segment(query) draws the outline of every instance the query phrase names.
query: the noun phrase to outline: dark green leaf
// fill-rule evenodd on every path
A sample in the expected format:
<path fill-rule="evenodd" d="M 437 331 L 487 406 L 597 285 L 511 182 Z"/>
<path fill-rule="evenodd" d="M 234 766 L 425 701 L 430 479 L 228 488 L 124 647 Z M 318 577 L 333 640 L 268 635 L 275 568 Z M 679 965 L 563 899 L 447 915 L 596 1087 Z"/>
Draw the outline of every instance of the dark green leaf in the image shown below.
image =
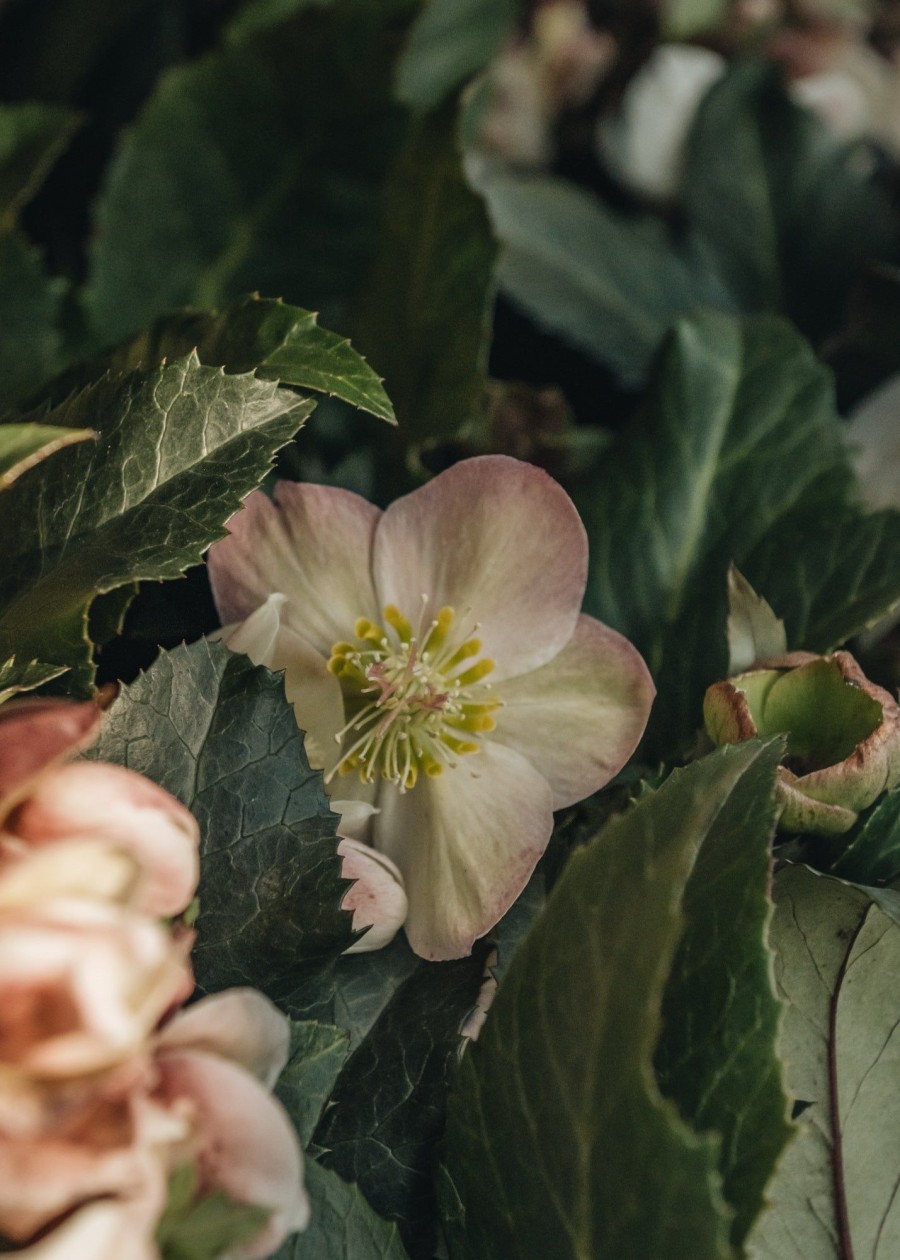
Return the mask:
<path fill-rule="evenodd" d="M 592 548 L 586 608 L 636 641 L 656 678 L 659 694 L 654 713 L 655 729 L 671 739 L 688 740 L 698 723 L 704 687 L 726 674 L 726 575 L 732 560 L 787 624 L 790 646 L 806 646 L 806 637 L 796 638 L 794 612 L 803 593 L 785 598 L 781 583 L 771 590 L 770 567 L 750 561 L 760 546 L 794 566 L 852 486 L 833 403 L 830 379 L 799 336 L 778 318 L 762 316 L 740 320 L 709 314 L 677 325 L 644 410 L 611 453 L 590 493 L 579 500 Z M 816 577 L 846 601 L 836 576 L 823 569 Z"/>
<path fill-rule="evenodd" d="M 369 1206 L 357 1187 L 349 1184 L 332 1172 L 312 1161 L 306 1161 L 306 1182 L 311 1204 L 311 1222 L 307 1230 L 285 1243 L 272 1260 L 408 1260 L 397 1227 L 378 1217 Z"/>
<path fill-rule="evenodd" d="M 227 40 L 240 41 L 259 32 L 279 25 L 303 8 L 314 5 L 325 6 L 332 0 L 245 0 L 231 20 L 225 32 Z"/>
<path fill-rule="evenodd" d="M 65 429 L 34 423 L 8 424 L 0 426 L 0 490 L 6 489 L 24 473 L 64 447 L 80 441 L 91 439 L 95 436 L 90 429 Z"/>
<path fill-rule="evenodd" d="M 85 300 L 95 336 L 100 343 L 116 342 L 146 326 L 161 313 L 187 305 L 215 309 L 247 292 L 261 291 L 324 310 L 330 324 L 369 260 L 378 188 L 392 144 L 397 112 L 390 100 L 389 78 L 395 37 L 396 6 L 374 5 L 367 0 L 337 0 L 326 7 L 304 6 L 291 21 L 168 72 L 119 148 L 99 204 L 98 224 Z"/>
<path fill-rule="evenodd" d="M 277 1083 L 275 1093 L 288 1112 L 304 1147 L 308 1145 L 323 1109 L 349 1052 L 349 1035 L 345 1030 L 313 1021 L 292 1021 L 290 1058 Z"/>
<path fill-rule="evenodd" d="M 859 884 L 873 884 L 888 883 L 900 876 L 900 790 L 894 790 L 882 798 L 869 813 L 849 844 L 829 869 L 829 874 Z"/>
<path fill-rule="evenodd" d="M 46 664 L 39 661 L 19 662 L 14 656 L 0 664 L 0 704 L 15 694 L 37 688 L 66 672 L 64 667 Z"/>
<path fill-rule="evenodd" d="M 0 235 L 0 326 L 4 330 L 0 342 L 0 415 L 32 395 L 42 382 L 59 369 L 60 339 L 57 327 L 64 285 L 59 281 L 51 279 L 45 273 L 40 255 L 16 232 Z"/>
<path fill-rule="evenodd" d="M 336 838 L 337 817 L 329 808 L 320 773 L 310 770 L 292 707 L 285 699 L 282 679 L 218 644 L 202 641 L 161 655 L 154 665 L 121 695 L 108 714 L 102 737 L 91 755 L 136 769 L 170 791 L 196 814 L 202 834 L 199 933 L 193 957 L 198 983 L 209 992 L 237 984 L 253 984 L 290 1010 L 292 991 L 320 966 L 352 943 L 352 916 L 339 908 L 348 884 L 342 878 Z"/>
<path fill-rule="evenodd" d="M 397 1222 L 413 1260 L 431 1260 L 435 1238 L 435 1207 L 433 1186 L 434 1148 L 443 1131 L 448 1079 L 460 1046 L 459 1028 L 474 1005 L 482 982 L 486 949 L 480 946 L 472 957 L 438 965 L 419 961 L 411 975 L 399 986 L 364 1039 L 350 1057 L 337 1082 L 330 1104 L 314 1134 L 315 1146 L 323 1151 L 322 1161 L 347 1180 L 357 1183 L 373 1208 L 381 1215 Z"/>
<path fill-rule="evenodd" d="M 488 303 L 495 249 L 481 200 L 465 185 L 455 135 L 455 110 L 447 109 L 418 121 L 388 180 L 375 266 L 363 290 L 353 327 L 355 342 L 382 371 L 407 441 L 421 442 L 437 436 L 446 438 L 473 416 L 484 384 L 489 320 Z"/>
<path fill-rule="evenodd" d="M 900 1016 L 896 979 L 900 965 L 900 928 L 873 906 L 865 893 L 798 867 L 784 869 L 775 881 L 776 912 L 772 927 L 778 988 L 785 1006 L 779 1045 L 792 1095 L 806 1106 L 798 1118 L 799 1134 L 787 1152 L 766 1194 L 771 1204 L 749 1239 L 749 1256 L 754 1260 L 882 1260 L 900 1253 L 900 1126 L 896 1123 L 900 1062 L 898 1039 Z"/>
<path fill-rule="evenodd" d="M 38 190 L 59 155 L 66 146 L 78 123 L 77 115 L 57 105 L 29 102 L 0 105 L 0 227 L 10 227 L 22 207 Z"/>
<path fill-rule="evenodd" d="M 450 1103 L 443 1189 L 449 1222 L 459 1221 L 450 1238 L 452 1260 L 581 1260 L 590 1257 L 643 1260 L 653 1257 L 730 1258 L 729 1219 L 719 1171 L 720 1142 L 713 1136 L 696 1134 L 658 1093 L 651 1064 L 661 1029 L 660 1005 L 683 929 L 681 901 L 699 851 L 721 818 L 734 818 L 745 793 L 745 775 L 760 790 L 767 755 L 756 744 L 721 751 L 671 776 L 658 791 L 644 796 L 627 814 L 612 821 L 598 839 L 573 855 L 549 898 L 546 909 L 512 961 L 479 1041 L 467 1050 Z M 764 880 L 756 835 L 756 877 Z"/>
<path fill-rule="evenodd" d="M 758 749 L 707 831 L 685 890 L 683 906 L 686 925 L 665 991 L 662 1009 L 663 1032 L 655 1060 L 662 1091 L 677 1103 L 681 1116 L 696 1130 L 721 1134 L 720 1162 L 726 1199 L 735 1211 L 731 1240 L 738 1249 L 763 1205 L 765 1187 L 792 1132 L 782 1080 L 782 1069 L 775 1048 L 781 1010 L 772 983 L 767 931 L 773 907 L 769 894 L 771 842 L 775 824 L 775 771 L 784 749 L 780 739 Z"/>
<path fill-rule="evenodd" d="M 520 10 L 519 0 L 429 0 L 413 28 L 397 72 L 397 91 L 399 98 L 408 104 L 427 109 L 437 105 L 451 92 L 471 76 L 485 67 L 512 33 Z"/>
<path fill-rule="evenodd" d="M 652 215 L 628 216 L 615 212 L 591 194 L 555 177 L 491 174 L 479 181 L 496 236 L 502 244 L 498 278 L 503 291 L 538 323 L 602 363 L 610 366 L 626 386 L 641 386 L 666 331 L 676 318 L 707 306 L 727 311 L 737 307 L 712 269 L 706 253 L 691 240 L 676 248 L 663 221 Z"/>
<path fill-rule="evenodd" d="M 166 359 L 181 358 L 195 348 L 201 363 L 223 367 L 230 373 L 256 372 L 259 377 L 337 397 L 380 418 L 393 422 L 395 413 L 378 376 L 344 338 L 318 326 L 316 314 L 275 301 L 249 297 L 217 313 L 188 311 L 160 318 L 149 330 L 105 355 L 91 365 L 70 371 L 54 383 L 54 397 L 64 398 L 74 386 L 86 385 L 107 370 L 115 372 L 156 367 Z"/>
<path fill-rule="evenodd" d="M 105 378 L 47 414 L 47 422 L 65 428 L 93 427 L 99 440 L 69 448 L 0 495 L 0 533 L 5 561 L 0 583 L 0 650 L 72 667 L 77 686 L 91 681 L 90 646 L 85 637 L 86 614 L 94 596 L 138 580 L 175 577 L 198 559 L 208 544 L 224 533 L 224 523 L 267 472 L 275 452 L 289 440 L 314 405 L 251 376 L 226 376 L 221 370 L 200 366 L 194 356 L 182 362 L 117 379 Z"/>

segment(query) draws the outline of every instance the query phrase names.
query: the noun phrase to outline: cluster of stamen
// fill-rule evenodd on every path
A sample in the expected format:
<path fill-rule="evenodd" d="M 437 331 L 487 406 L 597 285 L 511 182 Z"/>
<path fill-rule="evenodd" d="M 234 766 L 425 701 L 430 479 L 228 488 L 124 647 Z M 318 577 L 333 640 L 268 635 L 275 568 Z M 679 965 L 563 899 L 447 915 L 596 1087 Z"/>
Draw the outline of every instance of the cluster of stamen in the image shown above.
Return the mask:
<path fill-rule="evenodd" d="M 334 644 L 327 667 L 341 682 L 348 722 L 335 738 L 343 747 L 341 759 L 328 777 L 357 770 L 363 782 L 374 782 L 377 774 L 399 786 L 401 793 L 415 786 L 420 773 L 436 778 L 447 767 L 454 767 L 461 756 L 478 752 L 483 734 L 495 728 L 494 712 L 502 703 L 490 693 L 490 684 L 483 681 L 494 669 L 494 662 L 483 658 L 475 662 L 483 647 L 479 638 L 453 635 L 455 611 L 447 606 L 415 633 L 409 620 L 391 604 L 383 609 L 386 628 L 362 617 L 355 624 L 356 643 L 341 642 Z"/>

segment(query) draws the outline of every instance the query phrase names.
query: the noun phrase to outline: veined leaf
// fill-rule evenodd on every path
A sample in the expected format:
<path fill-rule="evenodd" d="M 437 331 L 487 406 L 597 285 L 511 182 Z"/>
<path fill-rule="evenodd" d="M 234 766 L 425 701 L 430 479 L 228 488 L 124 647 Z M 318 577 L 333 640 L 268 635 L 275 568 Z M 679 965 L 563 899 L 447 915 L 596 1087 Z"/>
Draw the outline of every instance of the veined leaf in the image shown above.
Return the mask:
<path fill-rule="evenodd" d="M 4 702 L 16 694 L 35 689 L 65 673 L 65 667 L 49 665 L 39 661 L 20 662 L 14 656 L 0 663 L 0 703 Z"/>
<path fill-rule="evenodd" d="M 21 208 L 34 196 L 78 125 L 79 119 L 75 113 L 59 105 L 33 102 L 0 105 L 0 227 L 10 227 Z"/>
<path fill-rule="evenodd" d="M 900 969 L 900 927 L 883 915 L 863 892 L 798 867 L 784 869 L 775 881 L 776 912 L 772 929 L 778 987 L 786 1010 L 779 1044 L 792 1094 L 804 1108 L 798 1119 L 800 1133 L 787 1152 L 767 1193 L 772 1205 L 763 1215 L 749 1241 L 750 1260 L 887 1260 L 900 1252 L 900 1125 L 897 1120 L 900 1088 L 900 1007 L 895 980 Z"/>
<path fill-rule="evenodd" d="M 514 957 L 478 1042 L 467 1049 L 450 1103 L 443 1189 L 452 1260 L 587 1260 L 594 1257 L 641 1260 L 653 1257 L 731 1258 L 730 1215 L 723 1193 L 720 1140 L 713 1134 L 697 1134 L 659 1094 L 651 1066 L 661 1030 L 660 1006 L 684 930 L 681 904 L 692 869 L 699 877 L 689 905 L 699 932 L 703 899 L 697 856 L 717 827 L 710 864 L 720 863 L 728 829 L 741 826 L 741 805 L 752 795 L 763 813 L 747 825 L 754 832 L 753 991 L 760 989 L 759 965 L 766 871 L 759 869 L 771 807 L 772 756 L 754 744 L 715 753 L 673 776 L 607 827 L 598 839 L 573 855 L 548 900 L 546 909 Z M 779 1092 L 769 1073 L 771 1018 L 768 1011 L 753 1074 L 763 1091 Z M 736 1133 L 723 1119 L 729 1091 L 736 1100 L 738 1081 L 719 1086 L 718 1102 L 711 1107 L 722 1131 Z M 732 1035 L 747 1018 L 732 1006 L 723 1021 Z M 726 1185 L 736 1188 L 726 1155 Z M 746 941 L 728 959 L 738 963 Z M 702 1011 L 707 999 L 694 993 Z"/>
<path fill-rule="evenodd" d="M 20 424 L 12 423 L 0 425 L 0 491 L 6 489 L 24 473 L 64 447 L 80 441 L 91 440 L 96 435 L 89 429 L 70 429 L 29 422 Z"/>
<path fill-rule="evenodd" d="M 900 788 L 886 794 L 873 808 L 865 821 L 829 868 L 829 874 L 859 884 L 886 884 L 900 877 Z"/>
<path fill-rule="evenodd" d="M 43 464 L 0 496 L 0 527 L 5 564 L 0 579 L 0 651 L 72 667 L 75 685 L 85 687 L 93 677 L 85 619 L 94 596 L 139 580 L 178 577 L 224 529 L 224 523 L 270 468 L 274 453 L 291 438 L 314 405 L 251 376 L 227 376 L 220 370 L 201 366 L 194 355 L 181 362 L 117 379 L 105 378 L 47 414 L 46 421 L 59 428 L 94 428 L 98 441 L 71 446 L 61 457 Z"/>
<path fill-rule="evenodd" d="M 359 1189 L 312 1160 L 307 1160 L 305 1171 L 306 1185 L 311 1203 L 311 1222 L 307 1230 L 286 1242 L 271 1260 L 408 1260 L 396 1225 L 384 1221 L 370 1208 Z"/>
<path fill-rule="evenodd" d="M 318 1121 L 349 1052 L 349 1034 L 343 1029 L 313 1021 L 292 1021 L 290 1057 L 276 1085 L 275 1093 L 289 1114 L 303 1146 L 308 1146 Z"/>
<path fill-rule="evenodd" d="M 310 770 L 292 706 L 285 699 L 282 679 L 220 644 L 203 641 L 162 654 L 151 668 L 123 692 L 109 712 L 92 756 L 125 765 L 161 784 L 196 814 L 202 833 L 199 934 L 193 957 L 198 983 L 210 992 L 236 984 L 253 984 L 290 1010 L 292 993 L 312 972 L 353 942 L 352 916 L 339 907 L 348 883 L 342 879 L 336 839 L 337 815 L 330 810 L 320 773 Z"/>

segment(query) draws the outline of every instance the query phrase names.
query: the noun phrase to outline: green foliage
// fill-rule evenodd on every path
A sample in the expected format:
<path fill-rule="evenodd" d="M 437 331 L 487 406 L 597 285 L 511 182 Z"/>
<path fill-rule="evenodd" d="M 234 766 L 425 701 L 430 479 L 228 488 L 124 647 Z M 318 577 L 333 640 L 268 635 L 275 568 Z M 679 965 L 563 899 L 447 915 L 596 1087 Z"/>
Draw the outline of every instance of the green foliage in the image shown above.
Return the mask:
<path fill-rule="evenodd" d="M 399 98 L 407 104 L 426 109 L 436 106 L 453 90 L 461 87 L 465 80 L 485 67 L 513 31 L 521 8 L 520 0 L 428 0 L 411 32 L 408 44 L 397 68 L 397 91 Z"/>
<path fill-rule="evenodd" d="M 73 446 L 0 494 L 0 532 L 5 565 L 0 580 L 0 651 L 71 667 L 74 685 L 86 687 L 92 679 L 91 649 L 86 634 L 86 615 L 95 596 L 138 580 L 178 577 L 224 529 L 224 523 L 265 474 L 276 451 L 288 441 L 314 406 L 251 376 L 227 376 L 220 370 L 201 366 L 194 356 L 151 372 L 104 379 L 61 404 L 45 417 L 56 428 L 94 428 L 98 441 Z"/>
<path fill-rule="evenodd" d="M 503 291 L 538 323 L 602 363 L 610 365 L 624 384 L 634 387 L 643 383 L 658 347 L 673 320 L 699 307 L 738 310 L 713 268 L 708 252 L 694 237 L 675 248 L 663 221 L 650 214 L 623 215 L 567 181 L 549 176 L 519 176 L 505 173 L 488 175 L 479 181 L 495 234 L 502 245 L 497 276 Z"/>
<path fill-rule="evenodd" d="M 739 571 L 732 564 L 728 572 L 728 616 L 727 620 L 728 658 L 727 673 L 731 676 L 746 670 L 758 660 L 782 654 L 788 650 L 784 622 L 776 616 L 768 603 L 757 594 Z"/>
<path fill-rule="evenodd" d="M 306 1182 L 311 1204 L 311 1222 L 307 1230 L 285 1243 L 272 1260 L 408 1260 L 396 1225 L 384 1221 L 374 1213 L 357 1187 L 349 1184 L 332 1172 L 312 1161 L 306 1163 Z"/>
<path fill-rule="evenodd" d="M 888 883 L 900 877 L 900 790 L 894 790 L 886 795 L 875 805 L 852 835 L 846 838 L 850 841 L 829 868 L 829 874 L 857 884 L 871 884 Z"/>
<path fill-rule="evenodd" d="M 119 341 L 170 309 L 190 304 L 214 309 L 249 291 L 261 291 L 326 309 L 331 324 L 369 257 L 377 191 L 391 145 L 395 115 L 388 91 L 396 13 L 366 0 L 337 0 L 327 7 L 304 6 L 288 24 L 271 28 L 167 73 L 122 144 L 110 170 L 98 212 L 98 225 L 85 301 L 94 336 L 100 344 Z"/>
<path fill-rule="evenodd" d="M 749 1241 L 750 1260 L 838 1260 L 851 1255 L 857 1260 L 878 1260 L 900 1250 L 900 1129 L 896 1121 L 898 1072 L 896 975 L 900 964 L 900 928 L 873 906 L 865 893 L 797 867 L 782 870 L 775 883 L 776 912 L 772 927 L 777 983 L 785 1008 L 779 1044 L 791 1093 L 804 1106 L 798 1120 L 799 1134 L 787 1151 L 767 1193 L 771 1203 Z"/>
<path fill-rule="evenodd" d="M 58 328 L 64 285 L 46 275 L 41 257 L 16 231 L 0 235 L 0 324 L 4 331 L 0 344 L 0 416 L 34 393 L 35 389 L 60 367 L 61 343 Z"/>
<path fill-rule="evenodd" d="M 748 745 L 715 754 L 672 776 L 571 858 L 538 921 L 509 968 L 479 1041 L 467 1051 L 450 1101 L 443 1187 L 452 1259 L 560 1260 L 606 1255 L 622 1260 L 667 1256 L 731 1258 L 729 1213 L 722 1188 L 739 1195 L 742 1216 L 758 1196 L 758 1177 L 775 1152 L 783 1130 L 777 1073 L 772 1070 L 773 1011 L 762 936 L 767 868 L 763 858 L 769 830 L 774 760 L 771 751 Z M 696 952 L 705 921 L 728 935 L 712 901 L 733 862 L 725 837 L 754 849 L 745 869 L 755 883 L 741 910 L 752 936 L 723 949 L 722 959 L 698 959 L 722 991 L 746 968 L 749 994 L 728 1004 L 716 1033 L 720 1051 L 747 1026 L 754 995 L 765 1013 L 758 1043 L 746 1052 L 751 1076 L 776 1108 L 765 1120 L 761 1099 L 754 1121 L 766 1135 L 765 1154 L 742 1148 L 751 1165 L 758 1159 L 750 1190 L 737 1187 L 739 1112 L 757 1110 L 738 1099 L 733 1084 L 711 1089 L 709 1112 L 693 1106 L 699 1124 L 718 1123 L 730 1135 L 723 1154 L 716 1136 L 696 1133 L 658 1093 L 651 1065 L 661 1030 L 660 1008 L 667 979 L 698 1004 L 701 1021 L 714 1021 L 709 997 L 693 988 L 687 954 Z M 675 1085 L 686 1046 L 683 1027 L 671 1033 L 670 1083 Z M 686 936 L 681 902 L 693 870 L 698 878 L 686 901 Z M 750 797 L 755 801 L 751 818 L 741 814 Z M 682 1077 L 678 1100 L 689 1101 Z"/>
<path fill-rule="evenodd" d="M 696 1130 L 721 1135 L 719 1159 L 725 1198 L 735 1212 L 731 1241 L 739 1249 L 764 1202 L 764 1190 L 779 1156 L 791 1135 L 780 1062 L 775 1049 L 780 1010 L 771 979 L 771 956 L 765 942 L 773 908 L 769 893 L 770 845 L 777 817 L 774 796 L 775 771 L 784 748 L 779 739 L 759 749 L 728 796 L 720 795 L 721 808 L 709 826 L 684 891 L 685 927 L 666 987 L 662 1008 L 662 1035 L 655 1058 L 662 1092 L 678 1104 L 679 1114 Z"/>
<path fill-rule="evenodd" d="M 730 0 L 663 0 L 662 9 L 662 27 L 665 38 L 673 41 L 689 39 L 714 29 L 727 14 L 730 6 Z"/>
<path fill-rule="evenodd" d="M 0 704 L 18 693 L 33 690 L 58 677 L 65 672 L 64 667 L 48 665 L 38 661 L 29 661 L 21 662 L 14 656 L 0 663 Z"/>
<path fill-rule="evenodd" d="M 37 191 L 78 125 L 78 117 L 70 111 L 57 105 L 30 102 L 0 105 L 0 229 L 7 228 L 14 222 L 20 210 Z"/>
<path fill-rule="evenodd" d="M 375 265 L 360 296 L 353 325 L 354 340 L 385 376 L 386 385 L 404 431 L 398 436 L 413 444 L 451 434 L 474 415 L 484 383 L 489 320 L 489 294 L 495 250 L 481 200 L 464 183 L 455 132 L 455 111 L 446 108 L 417 122 L 387 181 Z"/>
<path fill-rule="evenodd" d="M 67 429 L 29 422 L 20 424 L 7 424 L 0 427 L 0 491 L 6 489 L 23 474 L 62 448 L 80 441 L 92 439 L 94 435 L 90 429 Z"/>
<path fill-rule="evenodd" d="M 180 358 L 195 350 L 201 363 L 222 367 L 232 375 L 254 371 L 259 378 L 331 395 L 389 422 L 394 422 L 394 409 L 377 374 L 344 338 L 319 326 L 316 314 L 278 301 L 247 297 L 216 313 L 189 310 L 160 318 L 149 329 L 93 362 L 63 375 L 54 385 L 54 397 L 63 398 L 74 385 L 84 385 L 107 370 L 117 373 L 141 368 L 148 371 L 168 359 Z"/>
<path fill-rule="evenodd" d="M 349 1034 L 343 1029 L 313 1021 L 292 1021 L 290 1057 L 278 1081 L 275 1093 L 288 1112 L 304 1147 L 308 1145 L 320 1116 L 349 1052 Z"/>
<path fill-rule="evenodd" d="M 216 1260 L 240 1242 L 251 1239 L 262 1229 L 269 1217 L 269 1210 L 235 1202 L 220 1191 L 198 1197 L 199 1180 L 195 1164 L 184 1164 L 170 1176 L 168 1204 L 157 1226 L 156 1238 L 163 1260 Z"/>
<path fill-rule="evenodd" d="M 285 699 L 281 678 L 216 643 L 201 642 L 166 653 L 117 699 L 92 755 L 132 768 L 161 784 L 195 813 L 202 833 L 199 932 L 193 960 L 198 983 L 209 992 L 235 984 L 251 984 L 290 1008 L 292 992 L 325 962 L 353 942 L 352 917 L 339 907 L 348 884 L 342 878 L 336 838 L 337 817 L 329 808 L 320 773 L 310 770 L 292 707 Z"/>

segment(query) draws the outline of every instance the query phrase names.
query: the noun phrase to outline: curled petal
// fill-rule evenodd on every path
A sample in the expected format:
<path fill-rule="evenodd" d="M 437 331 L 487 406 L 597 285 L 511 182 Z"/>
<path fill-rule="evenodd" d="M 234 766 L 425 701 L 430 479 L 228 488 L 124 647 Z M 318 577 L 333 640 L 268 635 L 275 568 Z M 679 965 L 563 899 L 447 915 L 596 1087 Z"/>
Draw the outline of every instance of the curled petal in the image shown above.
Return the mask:
<path fill-rule="evenodd" d="M 404 794 L 386 783 L 379 797 L 381 812 L 374 821 L 375 845 L 394 860 L 404 876 L 409 904 L 406 933 L 413 951 L 430 961 L 452 959 L 470 954 L 474 941 L 493 927 L 521 892 L 548 843 L 552 829 L 552 791 L 546 779 L 518 752 L 498 744 L 486 744 L 479 753 L 462 758 L 457 768 L 434 779 L 420 779 L 414 790 Z"/>
<path fill-rule="evenodd" d="M 631 757 L 645 729 L 655 690 L 644 660 L 627 639 L 594 619 L 581 615 L 570 643 L 550 662 L 536 670 L 506 681 L 498 692 L 502 699 L 494 739 L 522 753 L 547 778 L 553 790 L 555 810 L 574 803 L 605 786 Z"/>
<path fill-rule="evenodd" d="M 289 702 L 293 704 L 298 725 L 305 733 L 305 748 L 311 767 L 330 771 L 339 759 L 339 749 L 334 737 L 344 725 L 344 709 L 339 682 L 327 669 L 327 659 L 287 624 L 287 597 L 280 593 L 274 593 L 244 621 L 223 631 L 224 640 L 232 650 L 246 654 L 254 664 L 284 671 L 285 693 Z"/>
<path fill-rule="evenodd" d="M 101 717 L 100 709 L 93 703 L 75 704 L 63 700 L 27 699 L 0 706 L 0 823 L 5 818 L 11 808 L 27 795 L 35 778 L 57 762 L 90 745 L 98 733 Z"/>
<path fill-rule="evenodd" d="M 401 873 L 390 859 L 363 842 L 345 837 L 339 843 L 338 852 L 343 859 L 342 876 L 355 881 L 342 900 L 342 909 L 353 912 L 353 927 L 356 932 L 367 929 L 364 935 L 343 953 L 369 952 L 380 949 L 391 941 L 406 919 L 408 903 Z"/>
<path fill-rule="evenodd" d="M 187 1103 L 195 1116 L 195 1147 L 202 1192 L 222 1189 L 233 1201 L 270 1210 L 270 1219 L 259 1235 L 228 1253 L 243 1260 L 254 1260 L 271 1255 L 289 1233 L 305 1228 L 309 1218 L 309 1205 L 303 1186 L 301 1151 L 297 1137 L 283 1108 L 250 1073 L 222 1058 L 204 1052 L 173 1050 L 159 1054 L 160 1084 L 157 1095 L 171 1106 Z"/>
<path fill-rule="evenodd" d="M 136 907 L 151 915 L 173 916 L 183 911 L 193 897 L 199 877 L 199 828 L 192 814 L 168 793 L 144 777 L 121 767 L 99 762 L 79 762 L 58 767 L 44 775 L 8 821 L 6 830 L 32 846 L 54 845 L 71 840 L 104 841 L 135 859 L 140 875 L 134 901 Z"/>
<path fill-rule="evenodd" d="M 211 546 L 207 558 L 215 601 L 224 623 L 242 621 L 262 605 L 273 591 L 286 595 L 284 622 L 327 659 L 333 644 L 346 638 L 357 617 L 379 618 L 370 571 L 371 540 L 381 511 L 357 495 L 334 487 L 278 482 L 273 501 L 257 491 L 246 498 L 243 509 L 229 521 L 229 536 Z"/>
<path fill-rule="evenodd" d="M 494 681 L 536 668 L 554 657 L 572 637 L 584 593 L 587 569 L 587 537 L 577 511 L 564 490 L 541 469 L 499 454 L 464 460 L 386 510 L 374 534 L 373 569 L 380 604 L 395 604 L 414 622 L 426 594 L 425 617 L 433 618 L 443 605 L 452 607 L 466 633 L 476 628 L 486 656 L 495 662 Z"/>
<path fill-rule="evenodd" d="M 159 1036 L 158 1044 L 163 1050 L 191 1049 L 219 1055 L 247 1069 L 269 1089 L 273 1086 L 287 1062 L 290 1048 L 290 1027 L 287 1019 L 270 1000 L 252 988 L 235 988 L 200 1000 L 176 1015 Z"/>

